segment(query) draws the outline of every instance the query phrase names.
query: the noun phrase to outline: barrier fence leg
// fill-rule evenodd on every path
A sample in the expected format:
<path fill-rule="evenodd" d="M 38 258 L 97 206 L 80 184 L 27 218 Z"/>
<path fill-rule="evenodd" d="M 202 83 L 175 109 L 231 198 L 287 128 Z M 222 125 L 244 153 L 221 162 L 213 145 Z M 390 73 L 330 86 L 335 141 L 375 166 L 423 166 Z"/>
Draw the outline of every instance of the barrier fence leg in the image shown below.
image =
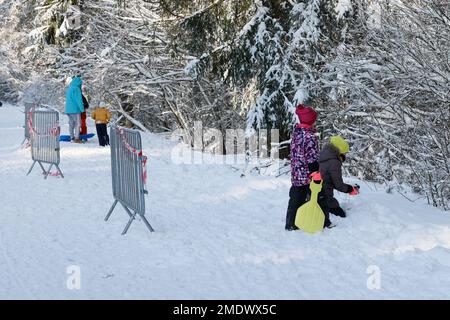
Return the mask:
<path fill-rule="evenodd" d="M 45 174 L 45 175 L 44 179 L 48 179 L 47 178 L 50 173 L 50 171 L 53 166 L 53 164 L 51 164 L 48 169 L 46 173 Z"/>
<path fill-rule="evenodd" d="M 154 230 L 151 226 L 148 221 L 145 217 L 144 215 L 140 215 L 141 219 L 142 219 L 149 230 L 150 232 L 154 232 Z"/>
<path fill-rule="evenodd" d="M 30 174 L 34 166 L 37 161 L 34 161 L 27 174 L 28 176 Z"/>
<path fill-rule="evenodd" d="M 55 165 L 58 171 L 62 178 L 64 178 L 64 176 L 58 165 Z"/>
<path fill-rule="evenodd" d="M 43 166 L 41 162 L 39 161 L 37 161 L 41 168 L 44 174 L 46 174 L 46 171 Z"/>
<path fill-rule="evenodd" d="M 108 221 L 109 218 L 118 202 L 118 200 L 116 199 L 110 209 L 106 217 L 105 216 L 105 221 Z"/>
<path fill-rule="evenodd" d="M 125 235 L 127 232 L 131 224 L 135 218 L 136 214 L 136 212 L 134 212 L 130 218 L 125 228 L 122 233 L 122 235 Z"/>
<path fill-rule="evenodd" d="M 130 217 L 134 216 L 133 215 L 130 210 L 129 210 L 127 206 L 125 206 L 121 201 L 121 204 Z"/>

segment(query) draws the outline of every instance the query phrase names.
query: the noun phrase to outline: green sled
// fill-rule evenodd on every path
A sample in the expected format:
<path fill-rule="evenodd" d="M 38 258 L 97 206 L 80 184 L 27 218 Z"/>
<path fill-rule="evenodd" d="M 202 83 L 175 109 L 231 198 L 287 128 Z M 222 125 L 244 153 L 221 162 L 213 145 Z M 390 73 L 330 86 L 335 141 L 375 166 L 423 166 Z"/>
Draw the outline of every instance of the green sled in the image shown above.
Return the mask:
<path fill-rule="evenodd" d="M 311 199 L 300 207 L 297 211 L 295 221 L 295 225 L 300 229 L 308 233 L 312 234 L 322 230 L 324 225 L 325 216 L 317 201 L 318 195 L 322 188 L 322 180 L 319 182 L 311 181 L 310 185 L 311 195 Z"/>

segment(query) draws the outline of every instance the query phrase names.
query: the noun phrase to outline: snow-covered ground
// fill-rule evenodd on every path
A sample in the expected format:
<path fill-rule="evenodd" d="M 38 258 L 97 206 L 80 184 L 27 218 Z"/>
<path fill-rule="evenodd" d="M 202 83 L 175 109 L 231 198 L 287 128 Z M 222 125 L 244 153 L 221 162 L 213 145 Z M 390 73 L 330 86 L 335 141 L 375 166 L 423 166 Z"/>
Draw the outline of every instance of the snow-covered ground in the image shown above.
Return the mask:
<path fill-rule="evenodd" d="M 23 116 L 18 107 L 3 106 L 0 112 L 0 299 L 127 299 L 131 298 L 170 299 L 352 299 L 450 298 L 450 214 L 421 203 L 411 203 L 399 194 L 388 194 L 378 187 L 360 181 L 363 190 L 358 198 L 340 195 L 339 200 L 349 210 L 347 219 L 332 217 L 337 227 L 315 235 L 284 231 L 284 221 L 290 183 L 289 177 L 278 178 L 258 176 L 242 177 L 225 165 L 175 165 L 170 156 L 175 143 L 155 134 L 143 134 L 143 141 L 149 160 L 147 215 L 156 232 L 150 234 L 141 221 L 134 221 L 127 235 L 121 237 L 121 232 L 129 217 L 118 207 L 108 223 L 103 220 L 113 201 L 111 190 L 109 148 L 100 148 L 95 139 L 84 145 L 62 143 L 60 166 L 66 178 L 50 177 L 45 181 L 37 166 L 29 176 L 25 174 L 32 163 L 29 149 L 21 149 Z M 80 270 L 80 289 L 69 289 L 67 284 L 73 265 Z M 66 117 L 62 115 L 62 131 L 67 134 Z M 91 133 L 93 124 L 89 122 Z"/>

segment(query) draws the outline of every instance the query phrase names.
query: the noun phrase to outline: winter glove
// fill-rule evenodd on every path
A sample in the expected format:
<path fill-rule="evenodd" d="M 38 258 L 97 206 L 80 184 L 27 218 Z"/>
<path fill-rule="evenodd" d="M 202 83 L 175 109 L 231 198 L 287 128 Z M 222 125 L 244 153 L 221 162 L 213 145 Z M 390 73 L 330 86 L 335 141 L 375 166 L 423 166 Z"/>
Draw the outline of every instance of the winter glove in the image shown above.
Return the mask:
<path fill-rule="evenodd" d="M 316 171 L 317 172 L 314 172 L 310 174 L 310 178 L 315 181 L 320 181 L 322 180 L 320 172 Z"/>
<path fill-rule="evenodd" d="M 352 187 L 352 191 L 348 193 L 350 194 L 348 195 L 358 195 L 359 193 L 359 187 L 360 189 L 359 185 L 355 184 L 357 185 L 355 185 Z"/>

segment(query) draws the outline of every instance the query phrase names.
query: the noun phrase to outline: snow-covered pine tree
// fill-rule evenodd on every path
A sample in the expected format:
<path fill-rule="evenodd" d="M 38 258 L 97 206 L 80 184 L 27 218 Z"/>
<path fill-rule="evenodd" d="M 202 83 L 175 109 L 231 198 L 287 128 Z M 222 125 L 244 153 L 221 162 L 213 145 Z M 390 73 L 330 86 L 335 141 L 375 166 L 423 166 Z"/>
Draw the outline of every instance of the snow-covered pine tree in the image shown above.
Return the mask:
<path fill-rule="evenodd" d="M 351 172 L 365 179 L 392 184 L 406 184 L 415 191 L 423 193 L 431 204 L 448 210 L 450 197 L 449 182 L 450 108 L 448 79 L 450 72 L 447 58 L 449 54 L 450 27 L 448 14 L 450 5 L 447 1 L 434 0 L 430 1 L 416 0 L 418 1 L 376 3 L 376 23 L 371 22 L 361 26 L 365 31 L 365 35 L 352 45 L 341 47 L 336 58 L 326 65 L 329 72 L 337 76 L 326 84 L 334 91 L 338 106 L 342 106 L 337 113 L 330 109 L 330 113 L 335 119 L 332 123 L 333 132 L 343 132 L 352 142 L 354 149 L 352 158 L 356 160 L 351 167 Z"/>
<path fill-rule="evenodd" d="M 233 95 L 216 79 L 203 78 L 199 79 L 189 73 L 189 68 L 185 69 L 189 51 L 181 50 L 169 40 L 168 33 L 172 30 L 170 26 L 178 21 L 162 17 L 165 7 L 163 2 L 135 0 L 124 1 L 108 0 L 99 2 L 87 1 L 44 0 L 24 3 L 17 1 L 11 1 L 11 5 L 5 8 L 5 16 L 9 17 L 13 23 L 1 30 L 12 35 L 11 41 L 14 45 L 10 54 L 19 58 L 18 62 L 36 76 L 31 81 L 39 82 L 42 76 L 53 88 L 63 89 L 64 80 L 75 74 L 81 74 L 94 105 L 101 100 L 107 100 L 128 122 L 157 131 L 164 130 L 171 130 L 177 127 L 188 129 L 192 127 L 194 121 L 201 120 L 211 127 L 225 127 L 228 122 L 242 123 L 242 119 L 236 109 L 232 107 Z"/>
<path fill-rule="evenodd" d="M 180 45 L 197 56 L 193 68 L 199 75 L 207 75 L 211 73 L 220 75 L 231 88 L 237 88 L 239 92 L 253 91 L 249 98 L 241 96 L 238 100 L 242 102 L 243 112 L 247 114 L 247 128 L 275 128 L 280 130 L 280 138 L 284 140 L 288 139 L 292 125 L 295 121 L 294 110 L 295 104 L 309 100 L 314 100 L 320 110 L 324 98 L 320 80 L 323 76 L 324 66 L 333 55 L 337 47 L 352 38 L 347 36 L 347 31 L 364 5 L 364 1 L 327 1 L 319 0 L 297 1 L 260 0 L 252 2 L 243 1 L 241 5 L 233 4 L 235 1 L 216 1 L 204 10 L 199 10 L 199 6 L 206 7 L 204 2 L 190 2 L 189 7 L 181 1 L 178 5 L 196 12 L 183 20 L 177 27 L 182 30 L 184 37 Z M 232 28 L 226 28 L 230 24 L 229 20 L 222 18 L 225 11 L 234 22 Z M 213 7 L 220 11 L 220 17 L 211 13 Z M 205 26 L 202 32 L 195 32 L 198 25 Z M 187 22 L 194 17 L 196 22 Z"/>

